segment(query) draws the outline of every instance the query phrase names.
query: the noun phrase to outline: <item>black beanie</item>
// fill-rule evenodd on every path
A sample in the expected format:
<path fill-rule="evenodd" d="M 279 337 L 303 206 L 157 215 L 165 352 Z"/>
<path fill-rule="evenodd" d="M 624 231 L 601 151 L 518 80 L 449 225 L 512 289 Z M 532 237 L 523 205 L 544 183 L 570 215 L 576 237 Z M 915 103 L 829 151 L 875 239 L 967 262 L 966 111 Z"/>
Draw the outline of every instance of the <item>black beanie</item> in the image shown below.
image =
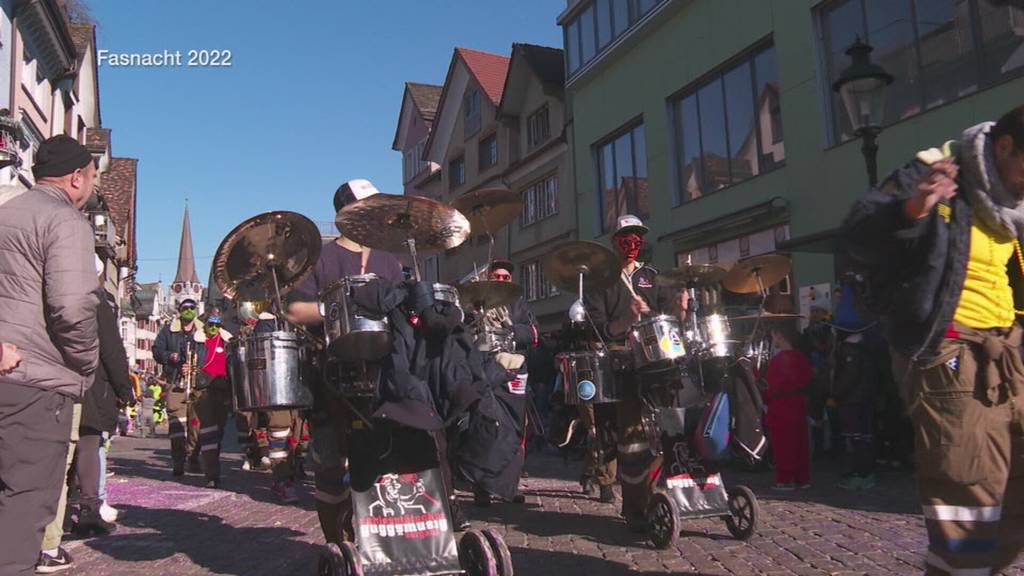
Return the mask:
<path fill-rule="evenodd" d="M 94 159 L 87 149 L 74 139 L 66 135 L 58 135 L 47 139 L 41 143 L 35 154 L 35 161 L 32 169 L 33 175 L 37 179 L 48 177 L 59 177 L 64 176 L 88 165 Z"/>

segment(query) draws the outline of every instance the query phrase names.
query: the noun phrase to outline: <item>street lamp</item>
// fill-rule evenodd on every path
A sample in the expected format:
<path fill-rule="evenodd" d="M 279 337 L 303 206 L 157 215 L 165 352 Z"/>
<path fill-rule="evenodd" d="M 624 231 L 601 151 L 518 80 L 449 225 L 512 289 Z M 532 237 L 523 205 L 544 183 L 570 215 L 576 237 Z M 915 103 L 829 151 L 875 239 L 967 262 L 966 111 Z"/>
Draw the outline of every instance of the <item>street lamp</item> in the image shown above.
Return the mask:
<path fill-rule="evenodd" d="M 880 66 L 871 62 L 870 55 L 874 48 L 858 39 L 846 51 L 852 62 L 832 85 L 833 90 L 839 94 L 854 129 L 854 134 L 862 138 L 862 150 L 867 166 L 869 182 L 872 187 L 877 186 L 877 137 L 881 130 L 885 109 L 885 88 L 893 82 L 893 77 Z"/>

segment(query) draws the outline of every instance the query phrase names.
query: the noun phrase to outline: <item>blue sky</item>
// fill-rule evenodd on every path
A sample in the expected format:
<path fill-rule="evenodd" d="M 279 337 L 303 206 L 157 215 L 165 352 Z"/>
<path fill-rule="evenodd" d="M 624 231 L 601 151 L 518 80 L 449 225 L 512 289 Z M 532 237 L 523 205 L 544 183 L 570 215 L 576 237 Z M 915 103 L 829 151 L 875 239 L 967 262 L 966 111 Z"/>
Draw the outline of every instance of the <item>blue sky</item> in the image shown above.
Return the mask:
<path fill-rule="evenodd" d="M 98 47 L 116 54 L 219 49 L 232 51 L 232 67 L 99 67 L 102 124 L 112 130 L 113 155 L 139 158 L 137 215 L 140 282 L 174 279 L 185 198 L 189 201 L 198 275 L 206 283 L 212 256 L 223 237 L 244 219 L 268 210 L 291 209 L 318 221 L 332 221 L 331 197 L 341 181 L 367 177 L 385 192 L 401 191 L 401 157 L 391 148 L 405 80 L 442 84 L 454 47 L 461 46 L 508 55 L 513 41 L 560 47 L 562 35 L 554 20 L 566 4 L 561 0 L 293 0 L 285 3 L 262 0 L 89 0 L 97 27 Z"/>

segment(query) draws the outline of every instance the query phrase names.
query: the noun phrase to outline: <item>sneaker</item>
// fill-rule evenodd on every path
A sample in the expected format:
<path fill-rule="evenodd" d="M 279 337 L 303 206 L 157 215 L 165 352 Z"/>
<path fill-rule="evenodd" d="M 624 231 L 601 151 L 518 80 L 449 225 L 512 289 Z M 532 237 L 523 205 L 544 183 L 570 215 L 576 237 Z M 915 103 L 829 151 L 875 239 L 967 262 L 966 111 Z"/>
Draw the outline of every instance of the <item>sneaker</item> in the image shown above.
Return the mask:
<path fill-rule="evenodd" d="M 260 469 L 264 469 L 264 470 L 272 468 L 272 462 L 268 456 L 263 456 L 260 460 Z"/>
<path fill-rule="evenodd" d="M 582 491 L 585 496 L 594 496 L 597 486 L 593 479 L 589 477 L 585 477 L 581 479 L 581 485 Z"/>
<path fill-rule="evenodd" d="M 220 478 L 216 479 L 207 479 L 206 484 L 205 482 L 205 487 L 209 489 L 220 489 L 222 484 Z"/>
<path fill-rule="evenodd" d="M 248 458 L 244 458 L 241 466 L 241 470 L 244 471 L 250 471 L 252 468 L 251 464 Z"/>
<path fill-rule="evenodd" d="M 101 506 L 100 511 L 100 515 L 103 520 L 113 523 L 117 520 L 119 513 L 117 509 L 110 506 L 105 502 Z"/>
<path fill-rule="evenodd" d="M 781 491 L 794 491 L 796 487 L 791 483 L 777 483 L 772 486 L 772 490 Z"/>
<path fill-rule="evenodd" d="M 299 502 L 293 482 L 289 481 L 284 482 L 274 482 L 272 485 L 271 490 L 283 504 L 291 504 Z"/>
<path fill-rule="evenodd" d="M 117 525 L 103 519 L 97 511 L 89 510 L 84 510 L 80 513 L 78 521 L 73 526 L 72 531 L 76 536 L 85 538 L 92 536 L 105 536 L 114 533 L 117 529 Z"/>
<path fill-rule="evenodd" d="M 457 501 L 453 500 L 451 502 L 451 507 L 455 532 L 464 532 L 470 528 L 471 524 L 462 509 L 461 505 Z"/>
<path fill-rule="evenodd" d="M 614 503 L 616 500 L 614 489 L 612 485 L 601 485 L 599 495 L 598 501 L 602 503 Z"/>
<path fill-rule="evenodd" d="M 35 571 L 38 574 L 50 574 L 60 572 L 68 569 L 73 566 L 73 560 L 69 553 L 62 547 L 59 547 L 56 556 L 52 556 L 44 552 L 40 552 L 39 560 L 38 560 Z"/>

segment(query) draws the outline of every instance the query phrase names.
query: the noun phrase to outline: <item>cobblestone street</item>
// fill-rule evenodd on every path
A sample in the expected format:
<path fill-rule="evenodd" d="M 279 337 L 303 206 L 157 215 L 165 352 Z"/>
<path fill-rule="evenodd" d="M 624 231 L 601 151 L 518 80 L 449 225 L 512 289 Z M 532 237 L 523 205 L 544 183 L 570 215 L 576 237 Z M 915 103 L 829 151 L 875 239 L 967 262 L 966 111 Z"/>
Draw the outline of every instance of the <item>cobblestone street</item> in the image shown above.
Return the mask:
<path fill-rule="evenodd" d="M 884 473 L 877 489 L 868 494 L 844 492 L 834 487 L 836 476 L 820 469 L 815 488 L 782 496 L 770 493 L 771 473 L 724 473 L 727 484 L 745 483 L 752 487 L 761 499 L 762 515 L 760 532 L 746 544 L 732 540 L 721 520 L 691 521 L 675 549 L 660 552 L 625 530 L 613 507 L 582 496 L 574 479 L 579 463 L 572 460 L 566 467 L 558 456 L 531 456 L 529 479 L 525 480 L 526 505 L 496 504 L 486 509 L 466 506 L 475 524 L 495 527 L 503 533 L 512 553 L 517 575 L 599 576 L 629 573 L 650 574 L 916 574 L 926 541 L 909 474 Z M 270 475 L 238 471 L 240 453 L 229 450 L 225 455 L 225 486 L 221 491 L 201 488 L 201 476 L 189 475 L 181 482 L 171 481 L 167 439 L 116 438 L 111 456 L 111 469 L 117 473 L 108 482 L 110 503 L 121 511 L 120 530 L 111 537 L 66 542 L 79 575 L 198 574 L 261 575 L 314 574 L 321 539 L 309 483 L 302 487 L 300 506 L 278 506 L 269 490 Z M 1024 576 L 1024 560 L 1008 574 Z"/>

